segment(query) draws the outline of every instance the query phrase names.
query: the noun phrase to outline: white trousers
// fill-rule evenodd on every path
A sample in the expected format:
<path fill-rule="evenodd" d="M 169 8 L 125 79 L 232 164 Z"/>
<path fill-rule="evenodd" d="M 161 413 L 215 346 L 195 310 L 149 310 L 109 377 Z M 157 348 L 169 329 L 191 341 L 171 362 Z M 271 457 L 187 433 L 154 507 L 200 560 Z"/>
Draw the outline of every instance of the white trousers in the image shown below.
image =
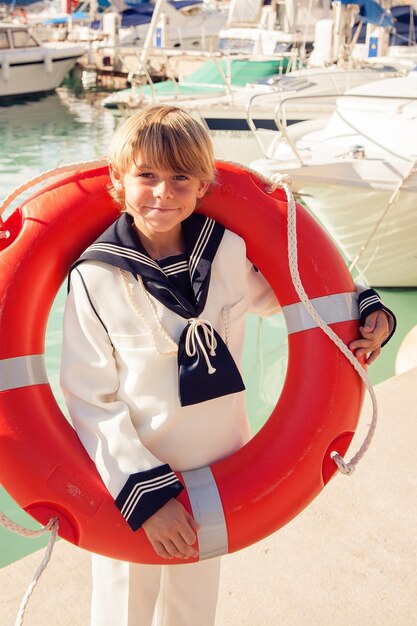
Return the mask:
<path fill-rule="evenodd" d="M 144 565 L 120 561 L 97 555 L 92 555 L 93 586 L 91 616 L 91 626 L 214 626 L 220 574 L 220 558 L 182 565 Z"/>

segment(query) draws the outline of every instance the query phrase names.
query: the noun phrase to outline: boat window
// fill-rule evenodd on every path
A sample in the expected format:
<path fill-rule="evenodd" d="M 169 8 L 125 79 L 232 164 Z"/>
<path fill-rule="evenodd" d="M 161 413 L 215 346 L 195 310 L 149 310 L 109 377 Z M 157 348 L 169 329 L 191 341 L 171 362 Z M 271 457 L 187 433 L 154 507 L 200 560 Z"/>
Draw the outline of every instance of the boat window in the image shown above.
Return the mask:
<path fill-rule="evenodd" d="M 219 39 L 218 48 L 219 51 L 234 53 L 240 53 L 249 54 L 253 52 L 255 43 L 254 41 L 249 39 L 223 38 Z"/>
<path fill-rule="evenodd" d="M 0 49 L 5 49 L 9 48 L 9 43 L 8 39 L 7 32 L 0 32 Z"/>
<path fill-rule="evenodd" d="M 307 88 L 314 86 L 316 83 L 304 77 L 298 77 L 286 75 L 279 81 L 279 85 L 280 89 L 287 91 L 300 91 Z"/>
<path fill-rule="evenodd" d="M 198 15 L 202 13 L 202 9 L 201 5 L 194 5 L 190 6 L 184 7 L 178 9 L 179 12 L 183 15 L 187 17 Z"/>
<path fill-rule="evenodd" d="M 37 42 L 31 35 L 28 31 L 24 30 L 16 30 L 12 32 L 13 45 L 16 48 L 39 47 Z"/>
<path fill-rule="evenodd" d="M 274 53 L 284 53 L 290 50 L 290 46 L 291 47 L 289 43 L 279 42 L 278 42 L 275 44 Z"/>

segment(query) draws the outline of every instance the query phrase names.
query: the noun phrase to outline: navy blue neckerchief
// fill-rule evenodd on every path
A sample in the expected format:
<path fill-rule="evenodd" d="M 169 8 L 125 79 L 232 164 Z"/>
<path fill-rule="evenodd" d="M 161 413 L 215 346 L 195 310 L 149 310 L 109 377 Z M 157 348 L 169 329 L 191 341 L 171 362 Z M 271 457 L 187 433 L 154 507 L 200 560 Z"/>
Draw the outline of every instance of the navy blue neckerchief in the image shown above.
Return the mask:
<path fill-rule="evenodd" d="M 169 309 L 188 320 L 198 318 L 203 311 L 206 303 L 211 273 L 211 265 L 224 234 L 224 227 L 211 218 L 194 213 L 181 224 L 189 266 L 190 278 L 195 302 L 190 302 L 177 288 L 155 260 L 151 258 L 141 243 L 133 225 L 133 218 L 124 212 L 81 256 L 74 264 L 71 269 L 85 260 L 101 261 L 128 271 L 135 277 L 140 275 L 148 292 Z M 188 355 L 185 348 L 185 342 L 188 326 L 187 324 L 181 334 L 178 345 L 179 399 L 183 407 L 244 390 L 244 384 L 239 371 L 225 343 L 214 328 L 214 333 L 217 343 L 215 354 L 211 353 L 210 361 L 215 371 L 209 372 L 206 361 L 198 341 L 196 341 L 197 352 L 192 356 Z M 196 330 L 204 343 L 202 331 Z"/>

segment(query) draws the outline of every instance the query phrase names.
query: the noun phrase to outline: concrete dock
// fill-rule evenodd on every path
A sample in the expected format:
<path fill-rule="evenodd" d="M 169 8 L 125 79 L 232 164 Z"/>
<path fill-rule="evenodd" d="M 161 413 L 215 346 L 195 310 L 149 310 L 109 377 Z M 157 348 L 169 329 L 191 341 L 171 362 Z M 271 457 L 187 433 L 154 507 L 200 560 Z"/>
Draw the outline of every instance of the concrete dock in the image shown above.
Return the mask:
<path fill-rule="evenodd" d="M 306 510 L 279 532 L 241 552 L 223 557 L 221 586 L 216 626 L 351 626 L 413 626 L 417 624 L 417 478 L 416 461 L 417 439 L 417 367 L 376 386 L 379 409 L 378 426 L 370 448 L 352 476 L 337 475 Z M 88 553 L 60 540 L 55 546 L 51 561 L 37 586 L 26 610 L 25 626 L 89 626 L 90 566 Z M 14 625 L 20 602 L 43 554 L 43 549 L 0 570 L 0 586 L 1 626 Z M 359 447 L 371 417 L 371 404 L 367 399 L 355 441 Z"/>

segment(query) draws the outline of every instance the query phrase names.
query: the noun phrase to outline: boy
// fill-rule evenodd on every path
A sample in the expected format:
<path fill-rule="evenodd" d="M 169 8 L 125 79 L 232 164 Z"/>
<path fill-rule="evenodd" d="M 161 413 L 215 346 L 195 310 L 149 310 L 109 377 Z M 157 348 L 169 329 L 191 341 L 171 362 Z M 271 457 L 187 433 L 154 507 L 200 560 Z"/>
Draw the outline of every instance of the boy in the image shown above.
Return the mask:
<path fill-rule="evenodd" d="M 113 195 L 125 212 L 81 257 L 73 268 L 65 314 L 61 378 L 68 409 L 78 434 L 132 532 L 142 527 L 158 555 L 167 559 L 196 557 L 197 523 L 175 498 L 183 488 L 172 470 L 185 471 L 210 464 L 236 451 L 251 438 L 245 410 L 244 387 L 239 369 L 243 346 L 245 312 L 269 315 L 280 310 L 271 288 L 247 259 L 243 240 L 210 218 L 194 213 L 195 206 L 215 180 L 213 145 L 204 129 L 180 108 L 165 106 L 147 107 L 130 118 L 116 132 L 109 149 L 109 164 Z M 175 626 L 213 626 L 215 616 L 220 565 L 219 558 L 173 567 L 133 564 L 93 555 L 92 625 L 97 626 L 154 625 Z M 362 336 L 349 346 L 373 359 L 389 335 L 389 317 L 379 300 L 366 321 Z"/>

